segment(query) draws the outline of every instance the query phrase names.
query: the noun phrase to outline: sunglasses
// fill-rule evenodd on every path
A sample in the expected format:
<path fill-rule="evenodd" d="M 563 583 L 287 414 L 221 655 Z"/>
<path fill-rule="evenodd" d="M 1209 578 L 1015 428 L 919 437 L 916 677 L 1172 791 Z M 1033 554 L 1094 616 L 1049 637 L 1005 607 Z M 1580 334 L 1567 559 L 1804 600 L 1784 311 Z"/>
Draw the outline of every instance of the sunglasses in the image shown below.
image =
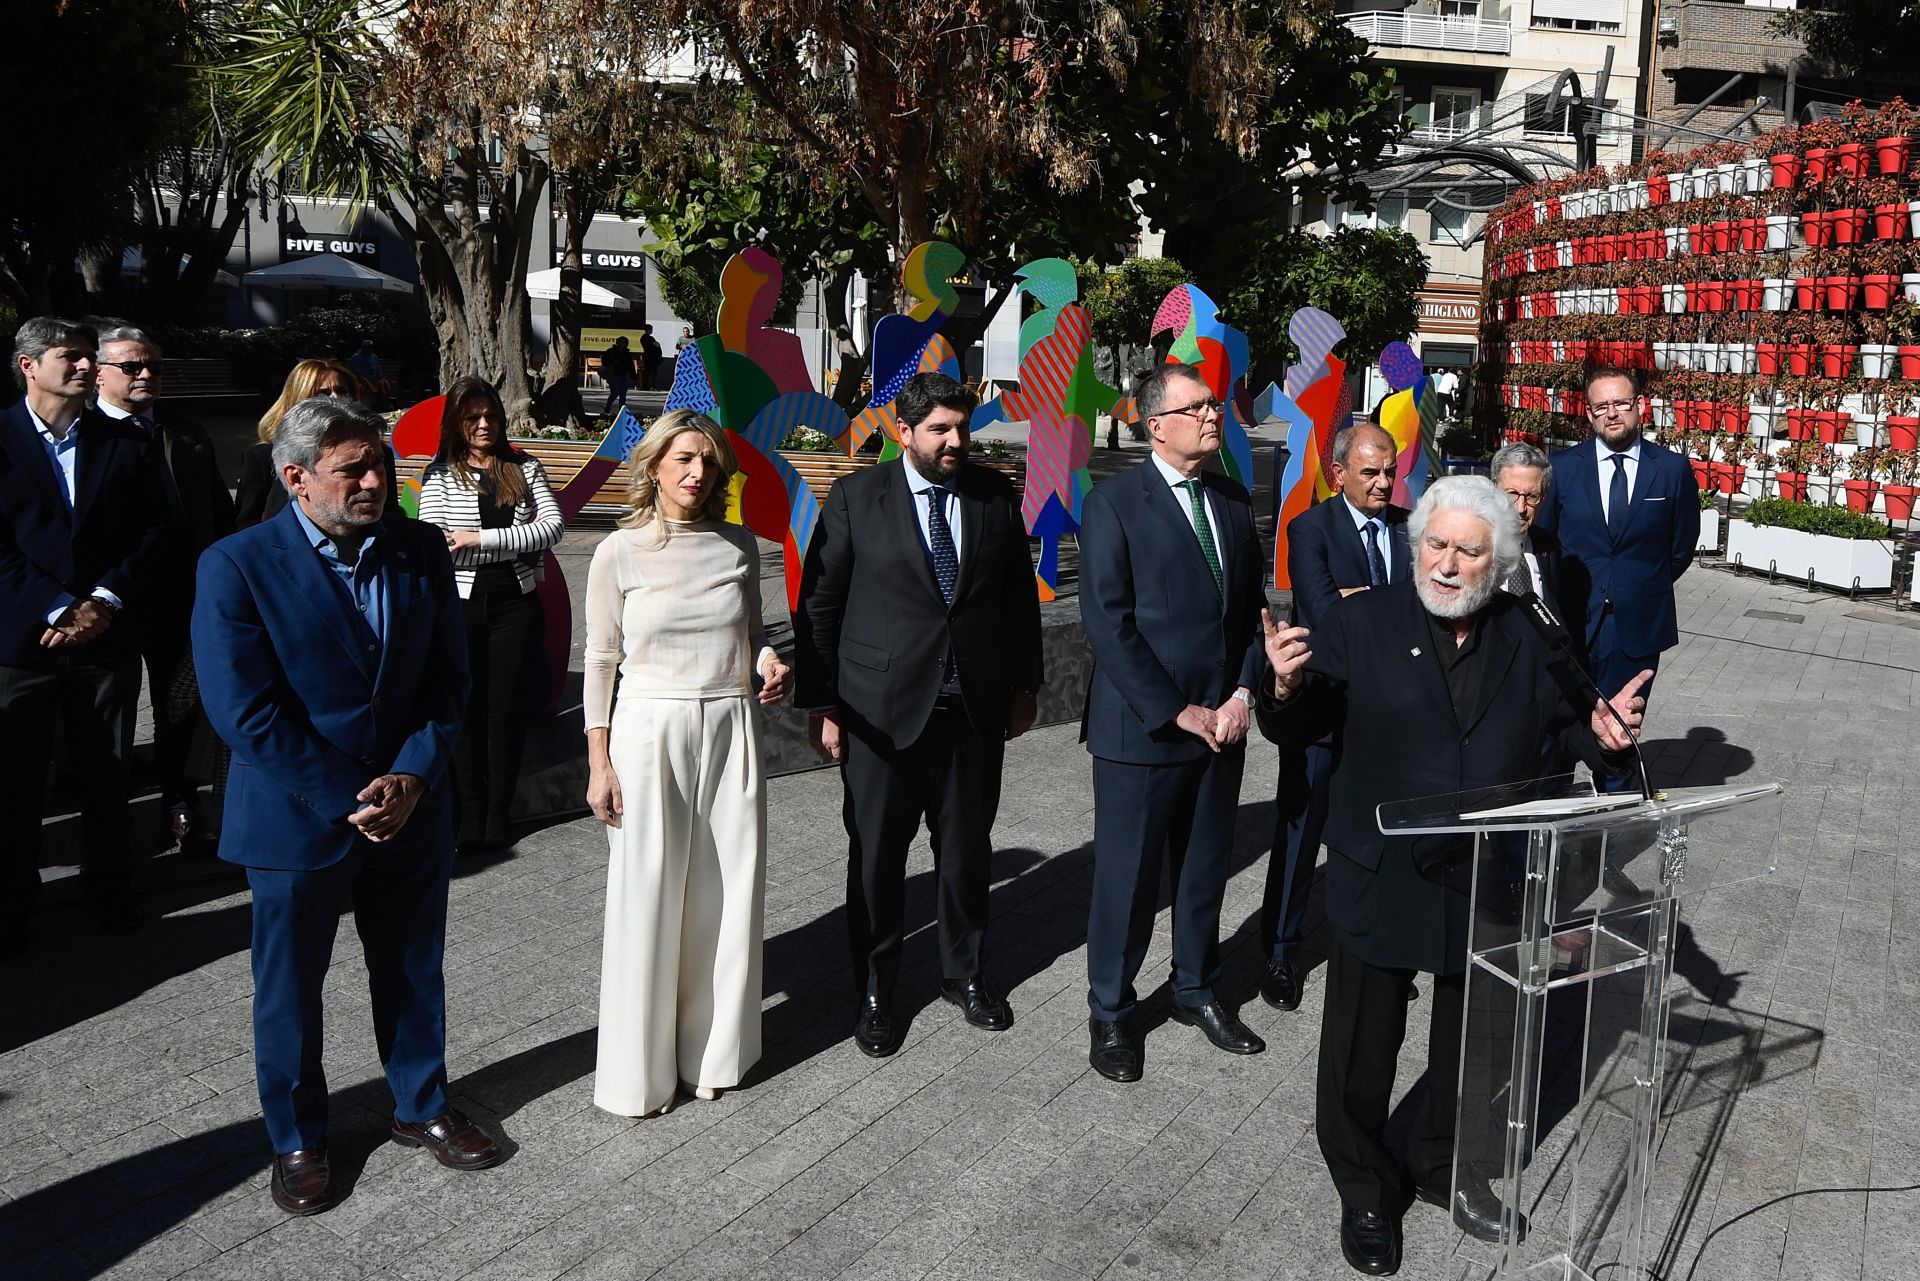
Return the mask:
<path fill-rule="evenodd" d="M 144 360 L 106 361 L 99 362 L 101 368 L 115 368 L 128 377 L 135 377 L 144 369 L 156 374 L 162 373 L 163 363 L 158 357 Z"/>

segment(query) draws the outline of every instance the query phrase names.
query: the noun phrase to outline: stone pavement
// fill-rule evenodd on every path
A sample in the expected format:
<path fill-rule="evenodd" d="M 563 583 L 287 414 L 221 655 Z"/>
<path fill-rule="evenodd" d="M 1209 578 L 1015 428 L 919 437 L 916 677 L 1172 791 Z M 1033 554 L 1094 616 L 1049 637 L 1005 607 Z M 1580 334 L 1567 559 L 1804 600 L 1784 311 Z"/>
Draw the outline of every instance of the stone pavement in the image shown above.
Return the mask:
<path fill-rule="evenodd" d="M 904 1050 L 876 1063 L 848 1042 L 838 784 L 825 770 L 775 778 L 767 912 L 766 1058 L 746 1088 L 642 1122 L 602 1114 L 590 1105 L 606 844 L 590 819 L 545 827 L 500 861 L 464 865 L 453 889 L 448 960 L 450 1067 L 458 1101 L 511 1141 L 511 1158 L 493 1171 L 457 1175 L 384 1140 L 385 1108 L 358 949 L 344 930 L 328 988 L 335 1163 L 349 1190 L 330 1214 L 289 1220 L 266 1197 L 267 1150 L 252 1084 L 245 885 L 225 876 L 166 890 L 165 918 L 128 940 L 101 938 L 69 907 L 50 913 L 28 958 L 0 964 L 0 1275 L 28 1278 L 676 1278 L 1331 1278 L 1349 1275 L 1335 1243 L 1336 1205 L 1310 1123 L 1320 978 L 1297 1014 L 1276 1014 L 1251 996 L 1259 967 L 1251 941 L 1272 821 L 1273 751 L 1252 747 L 1224 921 L 1226 981 L 1270 1050 L 1232 1059 L 1165 1019 L 1165 989 L 1149 1001 L 1146 1079 L 1122 1088 L 1086 1067 L 1083 943 L 1092 823 L 1087 764 L 1070 724 L 1039 730 L 1011 746 L 997 836 L 991 968 L 1019 1012 L 1011 1032 L 983 1035 L 937 999 L 929 928 L 911 936 L 900 998 L 913 1015 Z M 1674 1024 L 1719 1074 L 1688 1092 L 1661 1162 L 1681 1187 L 1657 1273 L 1664 1278 L 1903 1278 L 1913 1275 L 1914 1195 L 1846 1190 L 1920 1183 L 1920 981 L 1907 961 L 1920 943 L 1920 772 L 1908 747 L 1920 683 L 1920 619 L 1709 568 L 1681 580 L 1683 643 L 1663 666 L 1647 731 L 1660 784 L 1776 777 L 1789 781 L 1780 876 L 1704 911 Z M 1407 1215 L 1407 1278 L 1473 1275 L 1440 1211 L 1418 1205 Z M 930 862 L 923 841 L 911 867 L 910 920 L 928 915 Z M 1168 962 L 1164 919 L 1145 971 L 1151 982 Z M 1411 1006 L 1410 1044 L 1424 1040 L 1425 1000 Z"/>

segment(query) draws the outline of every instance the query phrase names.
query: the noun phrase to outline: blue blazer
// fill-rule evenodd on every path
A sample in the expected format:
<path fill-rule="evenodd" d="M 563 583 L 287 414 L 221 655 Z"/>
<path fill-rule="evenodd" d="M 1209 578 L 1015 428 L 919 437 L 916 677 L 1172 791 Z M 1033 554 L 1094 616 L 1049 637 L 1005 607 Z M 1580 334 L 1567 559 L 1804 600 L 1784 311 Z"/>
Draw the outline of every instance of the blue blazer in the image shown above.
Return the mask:
<path fill-rule="evenodd" d="M 87 408 L 72 429 L 79 433 L 74 508 L 70 515 L 53 465 L 23 401 L 0 412 L 0 665 L 29 665 L 49 655 L 39 644 L 49 614 L 63 595 L 82 601 L 98 586 L 120 597 L 132 622 L 144 614 L 148 591 L 178 531 L 155 454 L 130 428 Z M 128 633 L 121 619 L 94 646 L 112 645 Z"/>
<path fill-rule="evenodd" d="M 1618 651 L 1638 657 L 1652 657 L 1678 644 L 1677 619 L 1672 585 L 1691 563 L 1698 538 L 1700 515 L 1697 483 L 1685 458 L 1649 440 L 1643 440 L 1627 523 L 1617 541 L 1609 535 L 1601 504 L 1601 485 L 1612 480 L 1600 475 L 1597 447 L 1591 440 L 1552 456 L 1553 482 L 1536 524 L 1559 540 L 1557 592 L 1570 633 L 1591 646 L 1609 603 L 1615 616 Z"/>
<path fill-rule="evenodd" d="M 1199 543 L 1178 498 L 1151 461 L 1097 484 L 1085 499 L 1080 533 L 1079 598 L 1085 632 L 1095 660 L 1081 736 L 1096 757 L 1131 764 L 1172 764 L 1209 754 L 1205 744 L 1173 723 L 1188 704 L 1216 707 L 1239 685 L 1254 686 L 1264 657 L 1258 616 L 1265 605 L 1263 559 L 1246 489 L 1222 474 L 1202 472 L 1205 489 L 1222 517 L 1216 538 L 1223 550 L 1224 602 L 1216 588 Z"/>
<path fill-rule="evenodd" d="M 395 845 L 450 842 L 448 788 L 441 787 L 470 686 L 464 625 L 449 553 L 439 529 L 389 513 L 385 520 L 388 642 L 370 647 L 289 505 L 279 515 L 215 543 L 201 556 L 192 624 L 193 651 L 205 713 L 233 752 L 220 853 L 228 861 L 259 868 L 314 870 L 341 860 L 359 836 L 346 817 L 363 806 L 356 796 L 373 778 L 390 772 L 422 777 L 428 788 Z"/>
<path fill-rule="evenodd" d="M 1336 494 L 1298 514 L 1287 526 L 1287 561 L 1293 601 L 1291 616 L 1295 623 L 1313 629 L 1341 598 L 1340 589 L 1371 586 L 1371 573 L 1363 538 L 1352 522 L 1352 509 L 1342 496 Z M 1390 504 L 1380 516 L 1386 525 L 1387 545 L 1382 550 L 1389 566 L 1390 581 L 1396 585 L 1411 578 L 1412 564 L 1407 528 L 1408 510 Z"/>

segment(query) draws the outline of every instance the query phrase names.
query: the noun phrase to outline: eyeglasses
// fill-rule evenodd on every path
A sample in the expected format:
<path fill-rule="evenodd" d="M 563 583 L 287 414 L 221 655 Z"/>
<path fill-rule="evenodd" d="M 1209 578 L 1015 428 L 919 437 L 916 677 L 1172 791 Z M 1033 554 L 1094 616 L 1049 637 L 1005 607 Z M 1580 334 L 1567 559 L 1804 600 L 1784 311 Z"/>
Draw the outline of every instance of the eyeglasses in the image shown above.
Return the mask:
<path fill-rule="evenodd" d="M 1634 410 L 1637 406 L 1637 400 L 1629 399 L 1595 403 L 1589 404 L 1590 411 L 1597 416 L 1603 416 L 1616 412 L 1624 414 Z"/>
<path fill-rule="evenodd" d="M 1543 502 L 1543 495 L 1535 493 L 1529 493 L 1507 489 L 1502 491 L 1509 499 L 1526 506 L 1530 508 L 1537 507 Z"/>
<path fill-rule="evenodd" d="M 1217 400 L 1210 397 L 1178 408 L 1162 410 L 1159 416 L 1189 416 L 1200 418 L 1210 413 L 1217 416 L 1223 412 L 1224 406 Z"/>
<path fill-rule="evenodd" d="M 144 360 L 106 361 L 99 362 L 100 368 L 115 368 L 128 377 L 135 377 L 144 369 L 156 374 L 162 373 L 162 361 L 158 357 Z"/>

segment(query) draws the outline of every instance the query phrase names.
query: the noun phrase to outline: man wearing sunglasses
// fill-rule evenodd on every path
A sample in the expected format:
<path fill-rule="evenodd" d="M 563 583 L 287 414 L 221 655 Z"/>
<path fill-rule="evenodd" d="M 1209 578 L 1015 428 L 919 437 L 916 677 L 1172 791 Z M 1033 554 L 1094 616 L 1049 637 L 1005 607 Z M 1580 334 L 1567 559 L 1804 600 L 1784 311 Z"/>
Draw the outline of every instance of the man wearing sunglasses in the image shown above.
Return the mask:
<path fill-rule="evenodd" d="M 139 634 L 154 718 L 154 755 L 171 839 L 211 855 L 204 830 L 187 840 L 196 825 L 189 768 L 192 728 L 199 714 L 198 692 L 190 672 L 182 671 L 187 655 L 197 559 L 204 549 L 236 529 L 235 507 L 206 431 L 195 418 L 162 407 L 162 362 L 160 346 L 143 330 L 117 322 L 101 330 L 97 387 L 99 412 L 124 423 L 151 446 L 154 465 L 182 529 L 159 568 Z"/>
<path fill-rule="evenodd" d="M 1632 371 L 1599 367 L 1587 379 L 1586 395 L 1594 439 L 1552 456 L 1552 470 L 1561 480 L 1551 487 L 1534 528 L 1557 538 L 1561 549 L 1559 595 L 1569 633 L 1586 647 L 1589 670 L 1602 689 L 1618 689 L 1640 670 L 1656 670 L 1661 652 L 1679 643 L 1673 584 L 1692 562 L 1699 529 L 1698 485 L 1685 458 L 1641 436 L 1644 397 Z M 1623 775 L 1604 780 L 1608 790 L 1626 790 L 1634 781 Z M 1651 682 L 1638 693 L 1650 698 Z"/>
<path fill-rule="evenodd" d="M 1094 873 L 1088 928 L 1090 1064 L 1111 1081 L 1139 1080 L 1144 1048 L 1134 1022 L 1135 982 L 1152 936 L 1163 860 L 1172 884 L 1172 1019 L 1198 1028 L 1217 1049 L 1236 1054 L 1258 1054 L 1265 1045 L 1214 992 L 1220 973 L 1218 932 L 1251 711 L 1251 690 L 1260 670 L 1263 561 L 1246 488 L 1205 466 L 1223 445 L 1223 409 L 1195 369 L 1169 363 L 1142 382 L 1137 399 L 1153 445 L 1146 462 L 1098 484 L 1085 498 L 1080 536 L 1080 612 L 1095 661 L 1081 733 L 1093 761 L 1095 804 Z"/>
<path fill-rule="evenodd" d="M 14 338 L 14 376 L 24 398 L 0 414 L 0 774 L 10 790 L 0 823 L 0 954 L 18 954 L 28 945 L 29 908 L 38 892 L 44 786 L 57 733 L 63 736 L 75 775 L 81 780 L 82 882 L 102 927 L 121 933 L 140 924 L 133 897 L 128 800 L 128 770 L 139 685 L 138 629 L 172 530 L 169 507 L 144 441 L 87 405 L 96 377 L 97 332 L 88 325 L 53 317 L 34 317 L 21 325 Z"/>

